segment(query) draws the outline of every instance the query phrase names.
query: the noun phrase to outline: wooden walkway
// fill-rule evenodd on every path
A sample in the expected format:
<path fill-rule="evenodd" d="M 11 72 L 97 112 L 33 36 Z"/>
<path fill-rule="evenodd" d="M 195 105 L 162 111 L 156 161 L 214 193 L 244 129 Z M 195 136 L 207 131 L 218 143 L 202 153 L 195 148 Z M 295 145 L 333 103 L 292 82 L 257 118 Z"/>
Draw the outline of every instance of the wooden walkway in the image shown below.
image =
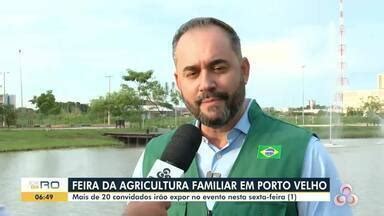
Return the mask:
<path fill-rule="evenodd" d="M 158 133 L 114 133 L 110 132 L 112 133 L 105 133 L 102 135 L 106 136 L 110 136 L 119 140 L 129 145 L 135 145 L 137 146 L 142 145 L 146 145 L 151 139 L 160 135 L 162 134 Z"/>

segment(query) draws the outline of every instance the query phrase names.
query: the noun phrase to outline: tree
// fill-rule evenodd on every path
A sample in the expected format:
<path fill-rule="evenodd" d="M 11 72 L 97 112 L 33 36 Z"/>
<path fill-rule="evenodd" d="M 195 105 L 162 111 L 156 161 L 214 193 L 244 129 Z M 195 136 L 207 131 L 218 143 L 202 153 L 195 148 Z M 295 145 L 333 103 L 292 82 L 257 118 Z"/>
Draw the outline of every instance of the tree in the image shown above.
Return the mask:
<path fill-rule="evenodd" d="M 163 113 L 160 108 L 160 106 L 167 106 L 167 98 L 169 90 L 168 85 L 162 86 L 158 81 L 153 79 L 153 70 L 143 71 L 145 72 L 139 72 L 129 69 L 127 69 L 128 76 L 122 76 L 125 81 L 136 83 L 139 96 L 142 100 L 150 103 L 155 106 L 159 113 Z M 127 85 L 123 85 L 123 87 L 127 88 Z"/>
<path fill-rule="evenodd" d="M 56 101 L 55 97 L 52 92 L 52 90 L 48 90 L 46 93 L 42 93 L 39 97 L 35 96 L 29 101 L 37 107 L 39 112 L 46 115 L 51 114 L 59 114 L 60 112 L 60 107 Z"/>
<path fill-rule="evenodd" d="M 127 118 L 131 116 L 132 114 L 136 114 L 141 111 L 141 101 L 139 97 L 134 89 L 129 87 L 124 87 L 118 92 L 113 92 L 107 99 L 109 105 L 110 103 L 110 107 L 112 115 L 115 116 L 122 118 Z"/>
<path fill-rule="evenodd" d="M 107 104 L 105 97 L 100 96 L 100 97 L 96 99 L 92 99 L 90 103 L 90 114 L 92 115 L 96 115 L 97 117 L 98 118 L 103 117 L 108 109 Z"/>
<path fill-rule="evenodd" d="M 89 107 L 90 106 L 86 104 L 82 104 L 78 102 L 74 102 L 70 101 L 68 102 L 59 102 L 57 103 L 61 110 L 67 113 L 86 113 L 88 111 Z"/>
<path fill-rule="evenodd" d="M 5 121 L 5 125 L 9 128 L 12 125 L 16 125 L 17 116 L 16 111 L 14 107 L 15 106 L 9 105 L 2 105 L 0 106 L 1 122 Z"/>
<path fill-rule="evenodd" d="M 180 94 L 176 89 L 175 84 L 176 83 L 172 82 L 172 89 L 170 91 L 170 98 L 172 99 L 170 99 L 173 104 L 175 105 L 179 105 L 180 101 L 182 101 L 182 99 Z"/>
<path fill-rule="evenodd" d="M 24 127 L 28 126 L 32 127 L 34 125 L 34 121 L 37 117 L 37 113 L 32 108 L 20 107 L 16 109 L 16 114 L 19 121 L 17 123 L 19 126 Z"/>
<path fill-rule="evenodd" d="M 90 112 L 99 116 L 104 116 L 109 107 L 111 112 L 112 116 L 125 119 L 130 118 L 136 114 L 140 111 L 141 100 L 134 89 L 126 86 L 124 86 L 120 91 L 112 93 L 104 97 L 100 97 L 96 99 L 91 100 L 90 108 Z"/>
<path fill-rule="evenodd" d="M 362 103 L 363 102 L 362 110 L 363 108 L 364 112 L 370 112 L 378 114 L 379 113 L 382 111 L 384 104 L 384 102 L 380 100 L 381 99 L 377 96 L 370 96 L 364 101 L 363 99 Z"/>
<path fill-rule="evenodd" d="M 363 116 L 363 110 L 360 108 L 347 107 L 347 111 L 346 115 L 349 116 Z"/>
<path fill-rule="evenodd" d="M 362 100 L 363 106 L 362 104 L 362 109 L 367 120 L 367 124 L 371 123 L 374 125 L 379 124 L 380 120 L 381 119 L 380 114 L 383 110 L 384 104 L 384 102 L 380 100 L 381 99 L 377 96 L 369 96 L 366 101 Z"/>

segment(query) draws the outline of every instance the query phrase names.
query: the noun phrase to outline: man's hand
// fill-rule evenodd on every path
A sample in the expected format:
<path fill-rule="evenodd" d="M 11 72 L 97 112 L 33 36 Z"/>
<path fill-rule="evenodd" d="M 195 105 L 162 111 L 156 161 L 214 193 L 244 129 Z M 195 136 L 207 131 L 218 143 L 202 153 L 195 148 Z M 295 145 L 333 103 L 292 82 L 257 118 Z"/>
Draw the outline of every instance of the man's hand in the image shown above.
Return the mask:
<path fill-rule="evenodd" d="M 170 207 L 171 203 L 169 202 L 129 202 L 123 214 L 123 216 L 167 216 L 167 209 Z"/>

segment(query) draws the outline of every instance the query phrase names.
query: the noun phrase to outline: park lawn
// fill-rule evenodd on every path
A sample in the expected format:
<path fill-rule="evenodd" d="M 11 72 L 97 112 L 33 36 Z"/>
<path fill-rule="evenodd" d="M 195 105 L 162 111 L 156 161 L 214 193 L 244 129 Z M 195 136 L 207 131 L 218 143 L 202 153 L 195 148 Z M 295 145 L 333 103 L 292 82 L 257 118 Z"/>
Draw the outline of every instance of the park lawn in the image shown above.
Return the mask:
<path fill-rule="evenodd" d="M 0 152 L 14 151 L 33 150 L 44 149 L 67 148 L 92 147 L 105 146 L 124 147 L 123 143 L 117 140 L 107 136 L 103 136 L 103 132 L 127 132 L 127 129 L 66 129 L 58 130 L 30 129 L 16 130 L 0 129 Z M 384 129 L 378 126 L 333 126 L 333 138 L 377 138 L 384 137 Z M 329 127 L 319 126 L 306 127 L 306 128 L 317 134 L 321 139 L 329 139 Z"/>
<path fill-rule="evenodd" d="M 379 138 L 383 137 L 384 139 L 384 128 L 383 128 L 379 126 L 333 126 L 332 133 L 332 138 Z M 315 133 L 322 139 L 329 139 L 329 127 L 311 126 L 313 127 L 305 127 Z"/>
<path fill-rule="evenodd" d="M 0 152 L 30 150 L 43 149 L 66 148 L 91 147 L 102 146 L 123 146 L 124 144 L 115 139 L 107 136 L 103 136 L 103 130 L 91 129 L 79 129 L 57 130 L 41 130 L 43 129 L 35 130 L 32 129 L 28 130 L 10 130 L 2 129 L 0 132 Z"/>

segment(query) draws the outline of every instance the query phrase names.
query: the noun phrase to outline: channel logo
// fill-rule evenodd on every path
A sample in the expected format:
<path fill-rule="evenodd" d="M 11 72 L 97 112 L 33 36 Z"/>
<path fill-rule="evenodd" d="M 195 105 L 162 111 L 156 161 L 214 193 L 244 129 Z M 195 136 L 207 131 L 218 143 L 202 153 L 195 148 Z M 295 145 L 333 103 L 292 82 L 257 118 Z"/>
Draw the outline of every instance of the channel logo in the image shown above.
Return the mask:
<path fill-rule="evenodd" d="M 343 205 L 347 204 L 350 206 L 355 206 L 358 202 L 358 196 L 352 193 L 352 186 L 348 184 L 342 184 L 340 188 L 340 194 L 336 195 L 334 199 L 334 203 L 339 206 L 343 206 Z"/>
<path fill-rule="evenodd" d="M 30 190 L 31 189 L 59 189 L 60 187 L 60 182 L 58 181 L 48 180 L 44 180 L 46 181 L 29 181 Z"/>
<path fill-rule="evenodd" d="M 171 174 L 170 176 L 171 170 L 168 168 L 164 168 L 163 171 L 159 171 L 157 174 L 157 177 L 160 178 L 171 178 Z"/>
<path fill-rule="evenodd" d="M 29 183 L 28 184 L 30 189 L 40 189 L 39 182 L 40 181 L 29 181 Z"/>
<path fill-rule="evenodd" d="M 28 177 L 24 178 L 25 177 L 21 178 L 21 188 L 22 192 L 57 192 L 66 191 L 68 187 L 68 185 L 67 178 L 48 178 L 34 177 L 30 178 Z"/>

